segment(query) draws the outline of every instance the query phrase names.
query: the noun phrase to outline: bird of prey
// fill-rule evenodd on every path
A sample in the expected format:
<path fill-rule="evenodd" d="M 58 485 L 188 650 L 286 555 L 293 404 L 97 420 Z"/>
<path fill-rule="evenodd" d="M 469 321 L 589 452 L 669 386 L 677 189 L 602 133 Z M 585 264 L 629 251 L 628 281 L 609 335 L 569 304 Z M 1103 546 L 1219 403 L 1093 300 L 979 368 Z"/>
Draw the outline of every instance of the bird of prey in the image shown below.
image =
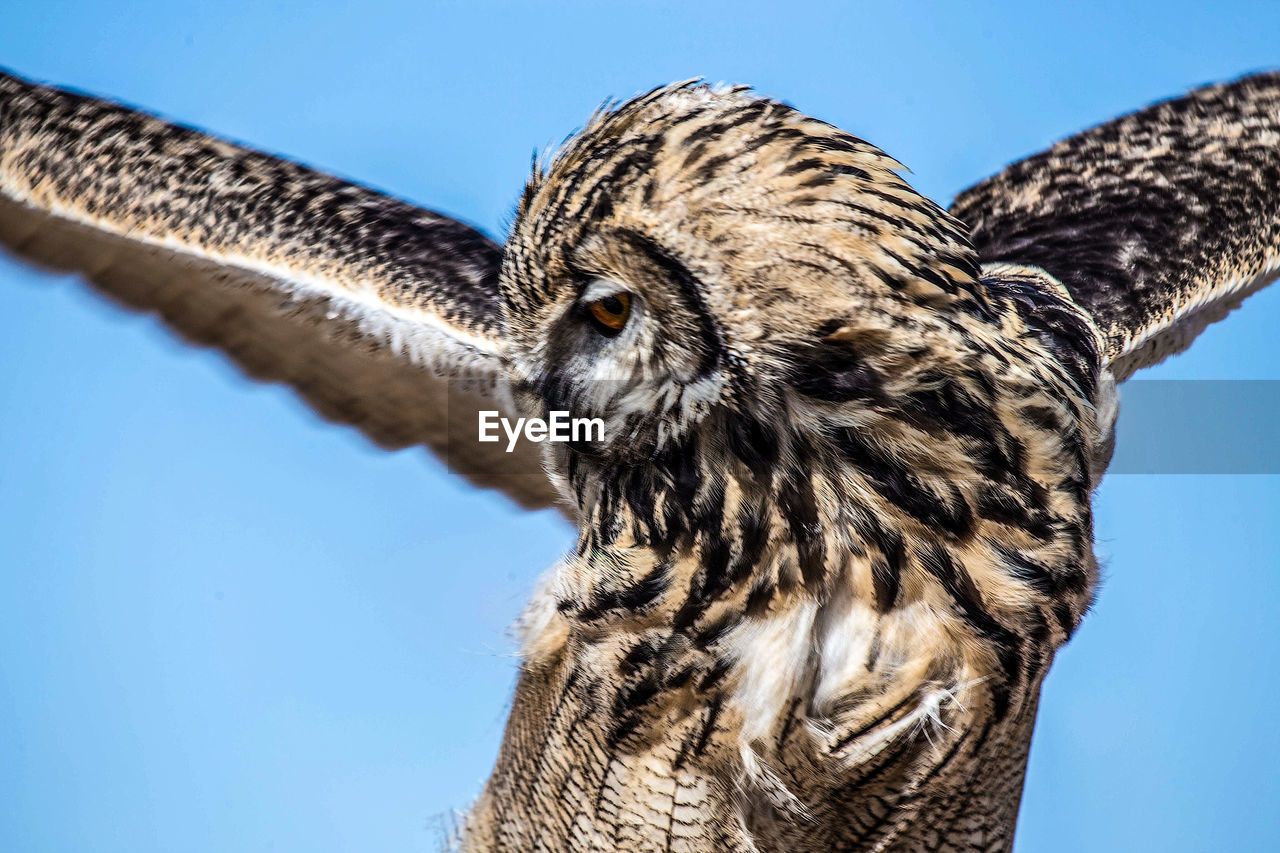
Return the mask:
<path fill-rule="evenodd" d="M 869 143 L 745 88 L 677 83 L 605 108 L 533 172 L 504 246 L 449 218 L 308 169 L 105 101 L 0 75 L 0 245 L 36 265 L 77 272 L 111 298 L 158 315 L 187 340 L 222 349 L 252 377 L 288 384 L 325 417 L 355 426 L 384 447 L 426 445 L 471 482 L 500 490 L 525 507 L 557 506 L 579 526 L 576 546 L 547 576 L 521 621 L 522 665 L 505 737 L 491 779 L 459 831 L 467 850 L 1005 850 L 1011 846 L 1041 680 L 1091 604 L 1097 581 L 1090 498 L 1109 461 L 1120 380 L 1178 350 L 1275 276 L 1280 257 L 1280 73 L 1198 90 L 1079 134 L 968 189 L 946 211 L 909 187 L 899 163 Z M 555 421 L 556 412 L 601 425 L 597 433 L 541 442 L 479 441 L 483 418 Z"/>

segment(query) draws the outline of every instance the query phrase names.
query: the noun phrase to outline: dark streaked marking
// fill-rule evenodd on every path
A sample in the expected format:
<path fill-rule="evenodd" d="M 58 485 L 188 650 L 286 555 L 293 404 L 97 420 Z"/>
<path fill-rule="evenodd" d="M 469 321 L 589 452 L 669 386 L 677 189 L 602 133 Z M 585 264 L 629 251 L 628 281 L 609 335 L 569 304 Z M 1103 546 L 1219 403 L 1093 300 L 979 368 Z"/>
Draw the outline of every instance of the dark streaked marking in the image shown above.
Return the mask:
<path fill-rule="evenodd" d="M 702 473 L 695 446 L 696 438 L 690 437 L 687 441 L 665 448 L 654 461 L 656 468 L 666 476 L 681 513 L 687 516 L 692 513 L 695 499 L 702 480 Z"/>
<path fill-rule="evenodd" d="M 645 639 L 636 643 L 623 658 L 619 665 L 619 671 L 625 676 L 633 674 L 643 667 L 652 663 L 656 656 L 658 648 L 655 641 L 651 639 Z"/>
<path fill-rule="evenodd" d="M 707 158 L 699 167 L 695 173 L 699 181 L 710 183 L 718 177 L 718 173 L 727 165 L 737 160 L 741 161 L 741 151 L 732 151 Z M 747 165 L 742 162 L 740 170 Z"/>
<path fill-rule="evenodd" d="M 1042 430 L 1056 433 L 1062 430 L 1063 426 L 1062 421 L 1058 413 L 1047 406 L 1028 405 L 1021 409 L 1022 416 L 1035 426 Z"/>
<path fill-rule="evenodd" d="M 915 391 L 902 397 L 899 406 L 908 423 L 931 434 L 962 437 L 971 440 L 964 445 L 966 452 L 983 475 L 997 482 L 1025 481 L 1022 446 L 1007 431 L 996 416 L 990 403 L 975 399 L 969 389 L 950 378 L 940 378 L 936 386 Z M 987 384 L 983 372 L 974 370 L 967 377 L 985 392 Z M 933 377 L 922 374 L 919 378 L 920 383 L 933 382 Z"/>
<path fill-rule="evenodd" d="M 853 528 L 863 540 L 880 552 L 878 556 L 873 556 L 871 570 L 878 612 L 887 612 L 896 603 L 901 583 L 901 573 L 906 561 L 906 551 L 900 531 L 885 527 L 872 513 L 857 511 L 853 516 Z"/>
<path fill-rule="evenodd" d="M 698 684 L 698 690 L 703 691 L 707 691 L 722 680 L 728 673 L 731 668 L 731 662 L 726 658 L 719 658 L 716 662 Z"/>
<path fill-rule="evenodd" d="M 595 509 L 596 522 L 595 527 L 603 543 L 610 544 L 616 541 L 621 532 L 621 520 L 618 513 L 617 501 L 620 496 L 617 482 L 615 478 L 605 478 L 600 484 L 599 493 Z"/>
<path fill-rule="evenodd" d="M 848 460 L 857 467 L 878 494 L 930 529 L 946 532 L 958 538 L 965 538 L 973 532 L 973 510 L 955 486 L 949 486 L 949 494 L 945 499 L 918 479 L 912 471 L 899 460 L 867 441 L 858 430 L 842 427 L 832 432 L 832 439 Z"/>
<path fill-rule="evenodd" d="M 731 610 L 727 610 L 715 620 L 695 633 L 692 639 L 696 647 L 705 649 L 719 642 L 732 628 L 738 624 L 740 616 Z"/>
<path fill-rule="evenodd" d="M 843 268 L 848 276 L 848 280 L 852 282 L 860 281 L 864 277 L 865 270 L 863 266 L 851 259 L 833 251 L 827 246 L 820 243 L 804 241 L 799 241 L 794 245 L 810 250 L 824 259 L 830 266 L 827 271 L 837 268 Z"/>
<path fill-rule="evenodd" d="M 691 582 L 689 594 L 673 618 L 673 625 L 678 631 L 690 627 L 729 586 L 728 568 L 731 556 L 729 544 L 717 530 L 706 536 L 701 549 L 699 568 Z"/>
<path fill-rule="evenodd" d="M 677 690 L 685 686 L 691 678 L 694 672 L 694 664 L 685 664 L 663 678 L 661 684 L 662 689 L 667 690 Z"/>
<path fill-rule="evenodd" d="M 767 486 L 767 477 L 775 466 L 779 457 L 779 448 L 778 437 L 774 429 L 760 419 L 745 412 L 732 412 L 727 416 L 726 436 L 729 449 L 751 472 L 758 482 Z"/>
<path fill-rule="evenodd" d="M 892 568 L 888 560 L 878 558 L 872 560 L 871 569 L 873 585 L 876 598 L 876 605 L 879 612 L 884 613 L 890 610 L 896 602 L 900 589 L 900 574 Z"/>
<path fill-rule="evenodd" d="M 716 121 L 708 123 L 690 132 L 683 140 L 683 144 L 692 145 L 704 141 L 716 141 L 727 132 L 745 124 L 758 120 L 771 106 L 768 101 L 752 100 L 719 114 Z"/>
<path fill-rule="evenodd" d="M 828 402 L 842 403 L 854 400 L 876 400 L 882 396 L 883 376 L 874 368 L 862 360 L 852 348 L 838 342 L 821 341 L 797 353 L 788 380 L 795 389 L 806 396 Z"/>
<path fill-rule="evenodd" d="M 816 501 L 810 475 L 807 470 L 800 470 L 784 478 L 779 490 L 779 508 L 787 522 L 794 541 L 801 576 L 806 587 L 812 589 L 820 585 L 824 574 L 825 548 Z"/>
<path fill-rule="evenodd" d="M 739 546 L 734 555 L 729 572 L 730 582 L 735 583 L 750 575 L 760 562 L 769 539 L 770 530 L 768 518 L 769 511 L 764 500 L 743 503 L 736 518 L 739 537 Z"/>
<path fill-rule="evenodd" d="M 1054 526 L 1051 517 L 1046 513 L 1038 509 L 1029 509 L 1012 493 L 1000 487 L 985 487 L 978 492 L 975 509 L 978 517 L 1024 531 L 1042 541 L 1047 541 L 1053 536 Z"/>
<path fill-rule="evenodd" d="M 882 637 L 878 627 L 873 636 L 868 649 L 867 659 L 865 663 L 865 667 L 868 672 L 873 672 L 876 666 L 883 647 Z"/>
<path fill-rule="evenodd" d="M 681 505 L 668 493 L 662 503 L 662 528 L 659 541 L 655 542 L 654 547 L 659 554 L 668 555 L 675 550 L 676 546 L 687 539 L 688 534 L 687 518 Z"/>
<path fill-rule="evenodd" d="M 613 611 L 636 612 L 646 610 L 667 588 L 670 581 L 670 564 L 662 562 L 640 579 L 619 589 L 602 591 L 596 594 L 586 606 L 574 613 L 577 602 L 570 600 L 561 601 L 558 605 L 558 609 L 583 621 L 593 621 Z"/>
<path fill-rule="evenodd" d="M 638 543 L 654 545 L 654 497 L 651 479 L 646 473 L 635 469 L 622 473 L 622 493 L 632 516 L 632 533 Z M 666 554 L 660 554 L 665 560 Z"/>
<path fill-rule="evenodd" d="M 895 722 L 907 713 L 913 702 L 918 702 L 919 696 L 918 691 L 912 691 L 896 704 L 878 716 L 843 736 L 832 745 L 831 751 L 838 751 L 880 726 Z"/>
<path fill-rule="evenodd" d="M 755 617 L 766 613 L 776 591 L 776 584 L 771 578 L 760 578 L 752 586 L 749 592 L 745 606 L 745 612 L 747 616 Z"/>
<path fill-rule="evenodd" d="M 1005 571 L 1019 581 L 1046 595 L 1053 595 L 1059 589 L 1059 580 L 1051 568 L 1032 560 L 1019 551 L 996 544 L 995 549 L 1000 557 Z"/>
<path fill-rule="evenodd" d="M 844 327 L 849 322 L 845 319 L 841 318 L 832 318 L 823 322 L 817 329 L 815 333 L 818 338 L 825 338 Z"/>
<path fill-rule="evenodd" d="M 698 729 L 696 735 L 689 741 L 682 748 L 673 765 L 673 769 L 680 769 L 689 757 L 699 757 L 704 754 L 714 731 L 723 706 L 723 697 L 719 694 L 715 694 L 709 701 L 703 714 L 702 724 Z"/>
<path fill-rule="evenodd" d="M 1078 621 L 1075 613 L 1069 602 L 1064 600 L 1054 603 L 1053 612 L 1055 619 L 1064 633 L 1067 640 L 1069 640 L 1078 624 Z"/>
<path fill-rule="evenodd" d="M 831 171 L 847 176 L 856 178 L 860 180 L 870 182 L 873 180 L 868 172 L 860 168 L 846 164 L 835 164 L 830 167 Z"/>
<path fill-rule="evenodd" d="M 1019 638 L 987 612 L 980 593 L 967 571 L 955 562 L 945 548 L 937 544 L 926 544 L 914 548 L 919 564 L 938 580 L 957 606 L 964 619 L 978 634 L 992 643 L 1005 677 L 990 686 L 994 706 L 993 711 L 998 719 L 1008 711 L 1011 686 L 1021 679 L 1023 660 Z"/>
<path fill-rule="evenodd" d="M 776 743 L 781 745 L 785 745 L 789 738 L 801 716 L 798 712 L 802 702 L 802 697 L 796 697 L 791 700 L 786 711 L 783 715 L 783 724 L 779 732 Z"/>
<path fill-rule="evenodd" d="M 619 690 L 615 697 L 614 706 L 614 711 L 618 716 L 623 716 L 648 704 L 658 695 L 662 688 L 661 682 L 653 676 L 649 676 Z"/>

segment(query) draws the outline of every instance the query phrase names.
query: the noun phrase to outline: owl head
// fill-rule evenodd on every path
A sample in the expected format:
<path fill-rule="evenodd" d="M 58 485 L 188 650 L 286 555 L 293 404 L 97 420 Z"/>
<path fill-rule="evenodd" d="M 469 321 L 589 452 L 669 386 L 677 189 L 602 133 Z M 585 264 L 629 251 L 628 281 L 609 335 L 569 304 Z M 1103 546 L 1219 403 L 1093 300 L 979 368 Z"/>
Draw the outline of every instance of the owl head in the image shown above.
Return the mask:
<path fill-rule="evenodd" d="M 882 394 L 917 365 L 922 346 L 958 357 L 952 315 L 983 310 L 976 260 L 961 225 L 899 177 L 900 164 L 861 139 L 742 88 L 685 84 L 664 87 L 599 114 L 535 174 L 522 195 L 500 278 L 514 372 L 543 405 L 605 420 L 605 446 L 579 449 L 621 459 L 650 457 L 712 420 L 719 425 L 715 441 L 738 429 L 728 415 L 755 412 L 759 423 L 796 422 L 795 406 L 833 407 L 861 396 Z"/>

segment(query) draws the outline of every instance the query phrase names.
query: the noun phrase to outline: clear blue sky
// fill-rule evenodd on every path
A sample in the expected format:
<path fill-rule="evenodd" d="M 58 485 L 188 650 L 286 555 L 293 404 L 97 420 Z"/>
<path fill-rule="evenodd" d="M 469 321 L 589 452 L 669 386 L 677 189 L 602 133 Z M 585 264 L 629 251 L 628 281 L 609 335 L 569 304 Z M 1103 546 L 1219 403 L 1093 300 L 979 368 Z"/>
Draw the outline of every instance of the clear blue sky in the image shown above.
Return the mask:
<path fill-rule="evenodd" d="M 0 259 L 0 765 L 0 850 L 46 852 L 435 850 L 443 821 L 475 796 L 497 750 L 516 664 L 506 628 L 536 577 L 570 542 L 566 525 L 465 487 L 422 452 L 379 453 L 352 431 L 324 425 L 283 389 L 248 384 L 218 356 L 185 348 L 150 321 L 120 312 L 70 280 L 49 278 Z M 945 203 L 957 190 L 1067 133 L 1195 84 L 1279 64 L 1280 4 L 1166 2 L 1118 12 L 1114 3 L 1030 4 L 736 2 L 695 4 L 362 2 L 88 3 L 47 0 L 10 4 L 0 15 L 0 63 L 29 76 L 106 94 L 381 187 L 501 233 L 535 150 L 563 139 L 603 100 L 691 76 L 749 83 L 877 143 L 911 167 L 916 187 Z M 1280 477 L 1113 475 L 1098 493 L 1097 532 L 1108 576 L 1099 603 L 1046 682 L 1017 847 L 1022 851 L 1271 851 L 1280 844 L 1280 737 L 1276 729 L 1280 659 Z M 1280 379 L 1280 287 L 1206 334 L 1191 352 L 1152 372 L 1162 377 Z"/>

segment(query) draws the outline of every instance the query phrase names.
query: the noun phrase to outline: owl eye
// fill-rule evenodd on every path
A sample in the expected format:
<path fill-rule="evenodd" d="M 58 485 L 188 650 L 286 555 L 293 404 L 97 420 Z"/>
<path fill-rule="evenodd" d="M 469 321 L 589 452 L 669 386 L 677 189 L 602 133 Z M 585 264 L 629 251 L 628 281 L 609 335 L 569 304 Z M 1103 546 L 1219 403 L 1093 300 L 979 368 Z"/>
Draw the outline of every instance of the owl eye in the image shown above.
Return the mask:
<path fill-rule="evenodd" d="M 589 315 L 597 332 L 607 337 L 615 336 L 623 329 L 629 319 L 631 307 L 631 295 L 624 292 L 607 296 L 589 303 L 587 307 Z"/>

